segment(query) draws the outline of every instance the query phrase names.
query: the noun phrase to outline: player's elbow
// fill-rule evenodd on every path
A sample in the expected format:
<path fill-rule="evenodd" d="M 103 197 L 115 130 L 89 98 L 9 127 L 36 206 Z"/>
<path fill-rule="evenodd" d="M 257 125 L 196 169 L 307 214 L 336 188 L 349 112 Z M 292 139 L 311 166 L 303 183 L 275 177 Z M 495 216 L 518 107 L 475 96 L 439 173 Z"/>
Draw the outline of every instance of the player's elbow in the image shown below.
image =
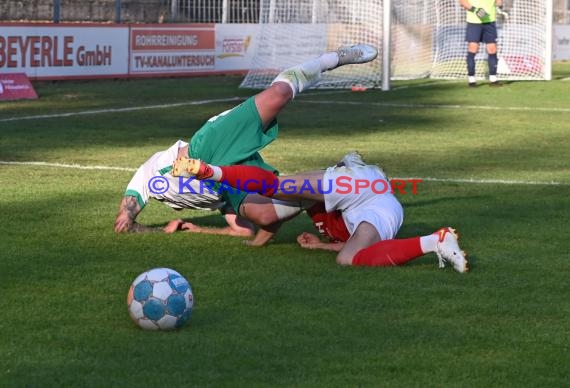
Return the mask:
<path fill-rule="evenodd" d="M 337 255 L 336 259 L 336 263 L 340 265 L 345 266 L 352 265 L 353 257 L 352 253 L 340 251 Z"/>

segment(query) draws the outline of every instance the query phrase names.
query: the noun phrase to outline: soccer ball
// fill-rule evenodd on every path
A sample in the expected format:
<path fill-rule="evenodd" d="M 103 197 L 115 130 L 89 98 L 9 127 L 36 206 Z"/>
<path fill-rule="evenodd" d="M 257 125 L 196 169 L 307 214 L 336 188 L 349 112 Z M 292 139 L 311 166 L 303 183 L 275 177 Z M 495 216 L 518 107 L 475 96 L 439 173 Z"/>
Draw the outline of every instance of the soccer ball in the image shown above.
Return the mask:
<path fill-rule="evenodd" d="M 128 310 L 133 321 L 143 329 L 152 330 L 170 330 L 181 327 L 188 321 L 191 315 L 193 304 L 193 296 L 190 284 L 184 277 L 174 270 L 167 268 L 155 268 L 141 274 L 134 280 L 129 290 L 127 298 Z"/>

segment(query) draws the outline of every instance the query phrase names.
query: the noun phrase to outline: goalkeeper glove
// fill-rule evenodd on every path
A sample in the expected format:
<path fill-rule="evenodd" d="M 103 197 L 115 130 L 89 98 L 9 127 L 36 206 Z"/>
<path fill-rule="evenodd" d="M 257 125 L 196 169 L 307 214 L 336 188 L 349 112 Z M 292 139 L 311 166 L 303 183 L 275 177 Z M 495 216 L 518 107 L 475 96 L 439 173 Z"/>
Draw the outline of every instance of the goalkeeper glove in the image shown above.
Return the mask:
<path fill-rule="evenodd" d="M 509 17 L 508 13 L 507 12 L 503 10 L 503 6 L 498 6 L 496 9 L 497 14 L 502 16 L 503 18 L 508 19 Z"/>
<path fill-rule="evenodd" d="M 477 8 L 473 6 L 470 9 L 470 11 L 476 14 L 476 15 L 479 19 L 483 19 L 488 16 L 488 13 L 482 8 Z"/>

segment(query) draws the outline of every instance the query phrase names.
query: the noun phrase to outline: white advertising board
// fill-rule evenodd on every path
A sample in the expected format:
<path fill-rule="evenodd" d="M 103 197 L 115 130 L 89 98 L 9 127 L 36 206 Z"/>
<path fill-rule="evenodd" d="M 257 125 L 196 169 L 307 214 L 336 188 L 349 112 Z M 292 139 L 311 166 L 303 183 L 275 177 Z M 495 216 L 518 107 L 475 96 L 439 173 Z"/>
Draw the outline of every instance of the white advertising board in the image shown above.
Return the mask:
<path fill-rule="evenodd" d="M 553 60 L 570 60 L 570 25 L 554 25 L 553 40 Z"/>
<path fill-rule="evenodd" d="M 247 72 L 250 68 L 253 59 L 255 43 L 258 38 L 258 33 L 260 26 L 256 24 L 217 24 L 215 37 L 216 41 L 216 70 L 226 71 L 236 71 Z"/>
<path fill-rule="evenodd" d="M 50 24 L 2 24 L 0 28 L 0 72 L 4 73 L 13 72 L 24 72 L 29 78 L 38 79 L 88 78 L 122 76 L 127 73 L 128 46 L 129 26 Z"/>

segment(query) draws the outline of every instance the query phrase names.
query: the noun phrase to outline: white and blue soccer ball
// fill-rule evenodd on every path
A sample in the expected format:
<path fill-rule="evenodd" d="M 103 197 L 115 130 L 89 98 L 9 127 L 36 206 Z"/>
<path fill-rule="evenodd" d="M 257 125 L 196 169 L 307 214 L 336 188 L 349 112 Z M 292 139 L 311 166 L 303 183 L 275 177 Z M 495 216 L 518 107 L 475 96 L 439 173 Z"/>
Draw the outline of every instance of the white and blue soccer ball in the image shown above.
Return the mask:
<path fill-rule="evenodd" d="M 190 283 L 179 273 L 169 268 L 155 268 L 141 274 L 134 280 L 129 290 L 127 298 L 128 310 L 133 321 L 143 329 L 152 330 L 170 330 L 178 328 L 185 324 L 190 319 L 193 305 L 193 295 Z"/>

